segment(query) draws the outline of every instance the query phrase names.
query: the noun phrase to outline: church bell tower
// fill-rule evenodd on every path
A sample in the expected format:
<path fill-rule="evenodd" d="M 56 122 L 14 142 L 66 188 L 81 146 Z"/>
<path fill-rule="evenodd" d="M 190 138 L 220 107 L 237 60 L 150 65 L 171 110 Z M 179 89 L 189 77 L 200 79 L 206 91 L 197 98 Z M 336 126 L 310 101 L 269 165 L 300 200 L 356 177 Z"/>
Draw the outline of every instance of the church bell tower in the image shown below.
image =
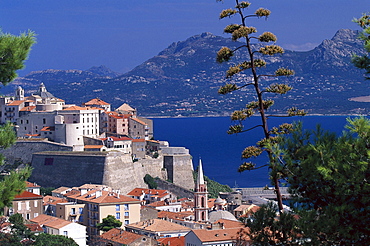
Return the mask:
<path fill-rule="evenodd" d="M 198 173 L 198 175 L 195 187 L 194 198 L 194 203 L 195 221 L 203 222 L 207 222 L 208 220 L 208 196 L 207 185 L 205 181 L 204 180 L 202 164 L 201 159 L 199 162 Z"/>

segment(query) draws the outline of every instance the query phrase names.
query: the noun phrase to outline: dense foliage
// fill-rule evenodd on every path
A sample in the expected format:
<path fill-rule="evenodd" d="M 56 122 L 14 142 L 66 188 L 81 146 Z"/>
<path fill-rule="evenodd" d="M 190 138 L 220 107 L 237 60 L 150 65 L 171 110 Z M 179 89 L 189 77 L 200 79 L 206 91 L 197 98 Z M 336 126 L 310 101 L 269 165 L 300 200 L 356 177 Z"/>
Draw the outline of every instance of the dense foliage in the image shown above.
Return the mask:
<path fill-rule="evenodd" d="M 158 186 L 156 182 L 155 181 L 155 180 L 151 175 L 147 174 L 144 177 L 144 181 L 148 186 L 149 189 L 157 189 L 157 185 Z"/>
<path fill-rule="evenodd" d="M 363 31 L 360 36 L 360 39 L 364 41 L 364 47 L 366 51 L 366 52 L 370 53 L 370 14 L 364 14 L 361 18 L 353 20 L 363 29 Z M 356 54 L 352 60 L 355 66 L 361 69 L 365 69 L 366 79 L 370 79 L 370 58 L 368 55 L 358 56 Z"/>
<path fill-rule="evenodd" d="M 118 220 L 113 216 L 112 215 L 108 215 L 107 217 L 103 219 L 102 223 L 99 223 L 95 226 L 100 230 L 106 232 L 112 229 L 117 227 L 121 227 L 122 226 L 122 222 Z"/>
<path fill-rule="evenodd" d="M 35 34 L 32 32 L 24 33 L 19 36 L 15 36 L 10 34 L 6 34 L 0 31 L 0 82 L 4 85 L 6 85 L 17 77 L 16 71 L 20 69 L 24 68 L 24 62 L 27 58 L 32 45 L 35 43 Z"/>
<path fill-rule="evenodd" d="M 299 127 L 285 143 L 284 158 L 290 173 L 288 180 L 290 191 L 294 200 L 300 205 L 296 208 L 300 218 L 300 228 L 304 237 L 311 239 L 310 245 L 370 245 L 370 150 L 370 119 L 362 118 L 348 119 L 347 130 L 340 136 L 318 127 L 315 131 L 303 130 Z"/>
<path fill-rule="evenodd" d="M 24 67 L 24 62 L 27 58 L 31 47 L 35 42 L 34 33 L 30 32 L 16 36 L 9 34 L 5 34 L 0 31 L 0 82 L 5 85 L 12 81 L 17 76 L 16 71 Z M 28 167 L 17 171 L 13 170 L 9 170 L 9 175 L 7 175 L 0 180 L 0 212 L 6 206 L 10 206 L 14 196 L 22 192 L 25 188 L 25 182 L 31 173 L 31 169 Z M 0 149 L 8 148 L 15 142 L 16 136 L 12 125 L 9 123 L 4 125 L 0 126 Z M 0 154 L 0 164 L 3 165 L 3 158 Z"/>

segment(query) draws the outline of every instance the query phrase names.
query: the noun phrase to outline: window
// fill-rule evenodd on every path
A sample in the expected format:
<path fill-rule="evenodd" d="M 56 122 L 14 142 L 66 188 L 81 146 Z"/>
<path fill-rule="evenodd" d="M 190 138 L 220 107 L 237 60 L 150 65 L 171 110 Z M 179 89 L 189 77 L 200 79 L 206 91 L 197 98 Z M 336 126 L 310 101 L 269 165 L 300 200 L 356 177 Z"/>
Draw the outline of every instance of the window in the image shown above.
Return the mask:
<path fill-rule="evenodd" d="M 79 220 L 79 222 L 84 222 L 84 219 L 83 215 L 80 215 Z"/>
<path fill-rule="evenodd" d="M 120 219 L 120 213 L 116 213 L 116 219 Z"/>
<path fill-rule="evenodd" d="M 28 212 L 26 215 L 26 219 L 29 220 L 30 220 L 30 214 Z"/>
<path fill-rule="evenodd" d="M 26 201 L 26 210 L 30 210 L 30 202 L 28 201 Z"/>
<path fill-rule="evenodd" d="M 129 210 L 129 204 L 124 204 L 123 207 L 124 205 L 124 210 Z"/>
<path fill-rule="evenodd" d="M 83 208 L 79 208 L 79 213 L 82 214 L 83 214 Z"/>
<path fill-rule="evenodd" d="M 39 214 L 38 213 L 34 213 L 34 218 L 38 216 Z"/>
<path fill-rule="evenodd" d="M 125 217 L 129 217 L 129 212 L 125 212 Z"/>
<path fill-rule="evenodd" d="M 129 223 L 129 220 L 125 220 L 124 223 L 126 225 L 130 224 Z"/>
<path fill-rule="evenodd" d="M 68 232 L 67 231 L 63 231 L 63 235 L 66 236 L 68 236 Z"/>
<path fill-rule="evenodd" d="M 34 207 L 38 207 L 38 201 L 35 200 L 34 203 Z"/>
<path fill-rule="evenodd" d="M 17 203 L 18 207 L 18 210 L 21 210 L 22 208 L 22 203 L 20 202 Z"/>
<path fill-rule="evenodd" d="M 116 206 L 116 211 L 120 211 L 120 205 L 118 204 L 114 206 Z"/>
<path fill-rule="evenodd" d="M 46 120 L 47 119 L 43 118 L 43 124 L 46 124 Z"/>

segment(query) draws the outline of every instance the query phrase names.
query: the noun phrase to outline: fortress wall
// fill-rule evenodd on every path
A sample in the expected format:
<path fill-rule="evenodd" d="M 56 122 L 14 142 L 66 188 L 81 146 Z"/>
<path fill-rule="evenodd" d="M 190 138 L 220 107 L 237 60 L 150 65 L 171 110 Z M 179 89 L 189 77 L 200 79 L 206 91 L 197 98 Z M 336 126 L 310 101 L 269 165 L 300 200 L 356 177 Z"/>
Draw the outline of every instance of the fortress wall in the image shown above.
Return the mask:
<path fill-rule="evenodd" d="M 192 159 L 190 155 L 188 154 L 182 155 L 178 155 L 166 156 L 165 154 L 164 159 L 164 166 L 167 170 L 168 177 L 174 184 L 178 185 L 187 189 L 194 189 L 195 183 L 194 185 L 193 172 L 192 174 L 193 168 Z"/>
<path fill-rule="evenodd" d="M 141 160 L 136 162 L 132 162 L 131 155 L 118 152 L 50 152 L 43 152 L 35 153 L 32 160 L 32 166 L 34 169 L 30 180 L 37 183 L 42 186 L 51 187 L 56 187 L 65 186 L 69 187 L 82 185 L 86 183 L 103 184 L 120 190 L 122 194 L 126 194 L 133 189 L 137 187 L 147 187 L 144 181 L 144 177 L 147 173 L 154 177 L 158 177 L 163 179 L 167 178 L 166 173 L 163 169 L 163 157 L 155 159 L 150 158 Z"/>
<path fill-rule="evenodd" d="M 20 160 L 24 163 L 31 163 L 32 159 L 32 154 L 36 152 L 47 151 L 72 151 L 72 147 L 44 140 L 18 140 L 14 145 L 7 149 L 0 151 L 0 153 L 4 155 L 8 163 L 14 163 L 15 160 Z"/>
<path fill-rule="evenodd" d="M 44 187 L 53 187 L 68 186 L 66 187 L 80 186 L 87 183 L 102 184 L 105 167 L 105 162 L 106 154 L 102 152 L 99 155 L 89 154 L 85 152 L 41 152 L 37 153 L 34 153 L 32 160 L 32 167 L 34 168 L 30 179 L 31 182 L 35 182 Z"/>
<path fill-rule="evenodd" d="M 171 191 L 173 193 L 177 196 L 181 198 L 185 198 L 183 197 L 190 198 L 194 198 L 194 193 L 191 191 L 175 184 L 163 180 L 157 179 L 154 181 L 157 183 L 158 187 L 158 189 L 162 189 Z M 193 186 L 192 190 L 194 188 Z"/>
<path fill-rule="evenodd" d="M 136 162 L 132 162 L 131 156 L 127 154 L 123 155 L 118 153 L 110 153 L 107 157 L 105 165 L 106 167 L 103 180 L 103 183 L 110 186 L 114 189 L 120 189 L 122 194 L 126 194 L 135 188 L 146 188 L 147 186 L 144 181 L 144 177 L 147 173 L 153 177 L 166 178 L 166 172 L 162 170 L 163 164 L 163 158 L 161 157 L 155 159 L 149 158 L 140 160 Z"/>

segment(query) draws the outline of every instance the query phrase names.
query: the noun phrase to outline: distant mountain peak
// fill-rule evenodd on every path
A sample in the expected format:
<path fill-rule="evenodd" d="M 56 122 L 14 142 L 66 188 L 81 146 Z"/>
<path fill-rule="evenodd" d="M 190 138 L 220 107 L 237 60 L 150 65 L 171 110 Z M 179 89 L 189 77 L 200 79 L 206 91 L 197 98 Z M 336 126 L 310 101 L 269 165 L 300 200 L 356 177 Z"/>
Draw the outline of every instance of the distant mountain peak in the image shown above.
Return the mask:
<path fill-rule="evenodd" d="M 101 66 L 94 66 L 87 70 L 85 71 L 90 72 L 96 74 L 103 77 L 109 77 L 113 78 L 121 75 L 121 73 L 115 72 L 113 71 L 109 68 L 104 65 L 99 65 Z"/>

